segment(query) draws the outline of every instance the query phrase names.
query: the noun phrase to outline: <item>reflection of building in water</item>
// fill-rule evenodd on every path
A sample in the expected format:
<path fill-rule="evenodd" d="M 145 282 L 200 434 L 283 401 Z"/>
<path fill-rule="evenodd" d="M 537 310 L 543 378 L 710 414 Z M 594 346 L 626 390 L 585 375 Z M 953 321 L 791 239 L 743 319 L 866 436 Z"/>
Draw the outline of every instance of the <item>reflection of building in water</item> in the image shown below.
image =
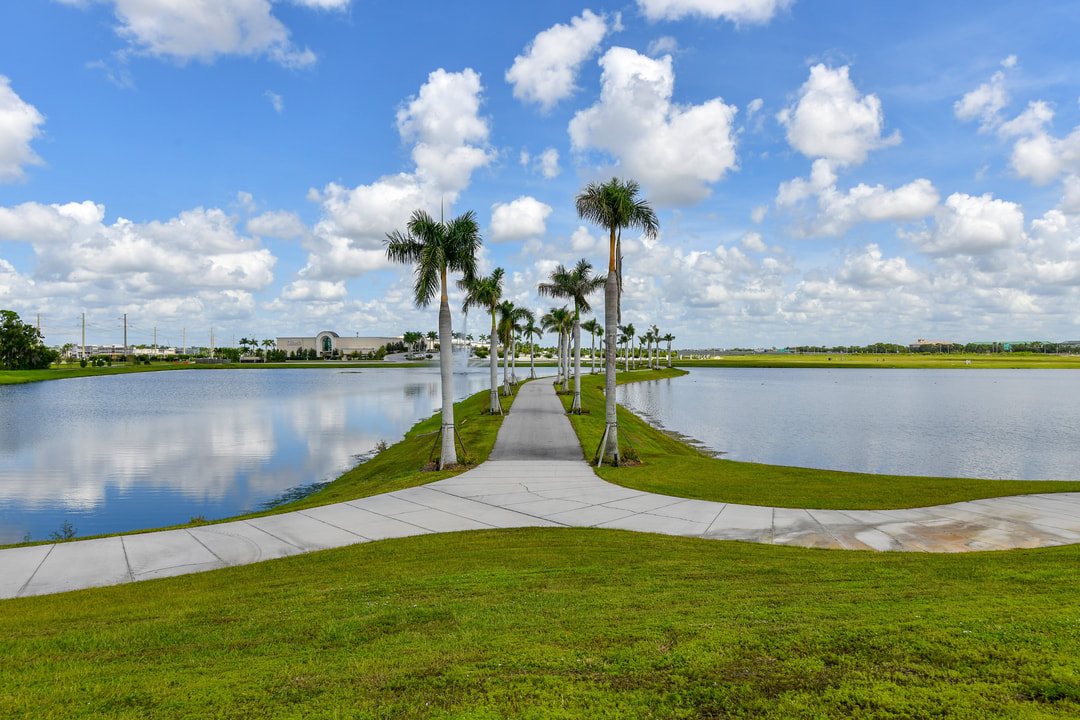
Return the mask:
<path fill-rule="evenodd" d="M 402 337 L 342 337 L 331 331 L 324 331 L 313 337 L 279 337 L 276 341 L 276 348 L 290 354 L 300 351 L 314 350 L 321 357 L 347 356 L 356 353 L 371 353 L 388 344 L 401 342 Z"/>

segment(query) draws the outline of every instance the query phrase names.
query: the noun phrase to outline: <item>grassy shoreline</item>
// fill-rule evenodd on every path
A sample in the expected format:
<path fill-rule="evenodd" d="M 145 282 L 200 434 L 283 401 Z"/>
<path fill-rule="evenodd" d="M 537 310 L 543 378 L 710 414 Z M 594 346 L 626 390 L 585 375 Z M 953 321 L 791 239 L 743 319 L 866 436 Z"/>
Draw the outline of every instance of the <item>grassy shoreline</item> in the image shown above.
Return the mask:
<path fill-rule="evenodd" d="M 598 468 L 598 475 L 611 483 L 648 492 L 696 499 L 752 505 L 833 510 L 874 510 L 922 507 L 993 497 L 1039 493 L 1080 491 L 1080 481 L 1022 481 L 867 474 L 739 462 L 711 457 L 681 440 L 652 426 L 619 405 L 620 432 L 641 459 L 641 465 Z M 583 404 L 593 412 L 570 418 L 589 459 L 594 455 L 604 429 L 603 406 L 603 375 L 583 376 Z M 682 369 L 654 371 L 640 370 L 617 374 L 618 383 L 670 379 L 688 372 Z M 564 404 L 568 409 L 570 396 L 563 396 Z"/>

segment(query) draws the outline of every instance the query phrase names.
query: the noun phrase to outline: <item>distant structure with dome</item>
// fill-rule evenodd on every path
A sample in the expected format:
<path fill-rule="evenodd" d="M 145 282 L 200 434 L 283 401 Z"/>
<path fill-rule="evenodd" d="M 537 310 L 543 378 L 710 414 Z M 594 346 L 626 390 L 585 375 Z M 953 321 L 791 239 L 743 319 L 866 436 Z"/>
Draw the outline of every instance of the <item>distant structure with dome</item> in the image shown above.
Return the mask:
<path fill-rule="evenodd" d="M 371 353 L 388 344 L 401 342 L 403 337 L 355 337 L 341 336 L 336 332 L 325 330 L 312 337 L 279 337 L 276 341 L 276 348 L 292 355 L 300 351 L 314 350 L 321 358 L 344 357 L 355 353 L 366 354 Z"/>

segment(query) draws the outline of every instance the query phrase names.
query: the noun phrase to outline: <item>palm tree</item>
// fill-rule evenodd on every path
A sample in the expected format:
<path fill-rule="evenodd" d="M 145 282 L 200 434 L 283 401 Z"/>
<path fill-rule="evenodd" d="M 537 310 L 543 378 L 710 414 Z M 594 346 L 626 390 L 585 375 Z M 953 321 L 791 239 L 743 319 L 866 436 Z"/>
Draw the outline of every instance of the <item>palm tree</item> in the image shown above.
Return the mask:
<path fill-rule="evenodd" d="M 671 342 L 676 338 L 670 333 L 666 333 L 661 339 L 667 342 L 667 366 L 670 370 L 671 366 Z"/>
<path fill-rule="evenodd" d="M 441 334 L 433 330 L 427 332 L 427 337 L 429 341 L 428 348 L 430 349 L 434 349 L 435 340 L 439 339 L 441 345 L 442 338 Z"/>
<path fill-rule="evenodd" d="M 511 375 L 512 384 L 517 385 L 518 381 L 516 374 L 516 362 L 518 354 L 518 340 L 528 323 L 535 323 L 535 316 L 533 312 L 527 308 L 519 306 L 514 308 L 513 319 L 513 328 L 514 332 L 512 340 Z"/>
<path fill-rule="evenodd" d="M 402 341 L 406 348 L 406 352 L 412 352 L 413 346 L 414 341 L 415 343 L 414 331 L 405 331 L 402 336 Z"/>
<path fill-rule="evenodd" d="M 590 355 L 592 363 L 591 374 L 595 374 L 596 368 L 596 359 L 595 342 L 597 334 L 602 332 L 602 328 L 596 318 L 592 318 L 581 324 L 581 328 L 590 334 L 591 338 L 591 348 Z"/>
<path fill-rule="evenodd" d="M 573 300 L 574 306 L 572 329 L 574 346 L 574 362 L 575 390 L 570 412 L 576 414 L 581 414 L 580 343 L 580 316 L 582 311 L 591 312 L 588 296 L 604 285 L 605 281 L 604 277 L 592 275 L 592 265 L 583 257 L 576 264 L 572 270 L 568 270 L 561 263 L 549 275 L 550 282 L 539 284 L 538 289 L 539 295 L 560 299 Z"/>
<path fill-rule="evenodd" d="M 539 338 L 543 336 L 543 331 L 541 327 L 537 325 L 536 315 L 529 310 L 529 315 L 524 324 L 522 329 L 525 337 L 529 343 L 530 349 L 530 379 L 536 379 L 535 366 L 535 350 L 536 344 L 533 340 L 534 337 Z"/>
<path fill-rule="evenodd" d="M 557 357 L 559 373 L 556 381 L 562 383 L 564 392 L 568 391 L 568 369 L 565 362 L 564 341 L 564 336 L 571 320 L 572 316 L 567 307 L 557 308 L 552 307 L 541 319 L 542 326 L 548 330 L 555 330 L 558 334 L 558 348 Z"/>
<path fill-rule="evenodd" d="M 620 326 L 620 330 L 625 338 L 624 342 L 626 347 L 626 370 L 628 373 L 630 369 L 631 357 L 633 350 L 633 342 L 636 330 L 633 324 L 628 324 L 625 326 Z"/>
<path fill-rule="evenodd" d="M 494 414 L 502 414 L 502 406 L 498 396 L 497 363 L 496 344 L 497 340 L 496 319 L 496 311 L 503 292 L 504 269 L 496 267 L 488 277 L 474 278 L 470 284 L 462 280 L 458 285 L 467 293 L 461 310 L 467 314 L 470 307 L 482 307 L 491 314 L 491 332 L 489 336 L 490 390 L 490 400 L 489 413 Z"/>
<path fill-rule="evenodd" d="M 466 281 L 472 281 L 476 275 L 476 255 L 482 243 L 475 212 L 469 211 L 448 222 L 436 221 L 424 210 L 415 210 L 409 221 L 406 234 L 396 230 L 387 235 L 386 254 L 390 261 L 415 265 L 414 299 L 417 307 L 427 307 L 437 293 L 440 299 L 439 316 L 440 361 L 442 411 L 441 428 L 441 448 L 437 466 L 442 469 L 456 461 L 456 428 L 453 415 L 452 352 L 452 325 L 449 305 L 447 276 L 449 272 L 461 273 Z"/>
<path fill-rule="evenodd" d="M 515 306 L 512 301 L 504 300 L 498 306 L 499 318 L 497 332 L 504 351 L 503 374 L 503 395 L 510 395 L 510 388 L 509 369 L 513 343 L 515 316 Z"/>
<path fill-rule="evenodd" d="M 639 184 L 632 180 L 623 182 L 616 178 L 606 183 L 591 183 L 574 199 L 578 216 L 609 230 L 609 261 L 605 297 L 605 338 L 607 349 L 605 358 L 606 428 L 597 453 L 598 464 L 602 461 L 609 445 L 612 449 L 613 461 L 618 464 L 620 457 L 618 441 L 618 428 L 616 404 L 616 373 L 614 348 L 620 314 L 621 276 L 621 229 L 626 228 L 639 228 L 647 238 L 655 238 L 659 231 L 659 222 L 656 214 L 645 200 L 638 198 Z"/>
<path fill-rule="evenodd" d="M 652 325 L 650 331 L 651 341 L 655 346 L 655 366 L 659 368 L 659 342 L 661 338 L 658 327 L 656 325 Z M 654 366 L 653 359 L 653 354 L 650 350 L 650 368 Z"/>
<path fill-rule="evenodd" d="M 267 356 L 270 350 L 276 346 L 276 341 L 272 339 L 264 339 L 261 344 L 266 348 Z"/>

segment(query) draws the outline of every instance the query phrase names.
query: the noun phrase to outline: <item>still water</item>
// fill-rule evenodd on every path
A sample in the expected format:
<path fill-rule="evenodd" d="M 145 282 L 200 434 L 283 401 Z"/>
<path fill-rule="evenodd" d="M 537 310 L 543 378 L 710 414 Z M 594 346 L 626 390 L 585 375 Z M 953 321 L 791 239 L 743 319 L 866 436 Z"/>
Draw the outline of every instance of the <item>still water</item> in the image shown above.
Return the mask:
<path fill-rule="evenodd" d="M 1080 372 L 1065 370 L 932 370 L 700 368 L 681 378 L 619 386 L 619 402 L 662 428 L 689 436 L 727 459 L 770 464 L 886 474 L 1030 480 L 1080 480 Z"/>
<path fill-rule="evenodd" d="M 415 368 L 195 370 L 71 379 L 0 388 L 0 544 L 46 539 L 68 520 L 80 536 L 183 524 L 195 517 L 217 519 L 256 510 L 290 488 L 333 479 L 354 465 L 381 440 L 393 445 L 413 424 L 440 409 L 440 383 L 438 367 Z M 456 400 L 488 387 L 488 365 L 473 361 L 466 372 L 454 373 Z M 537 368 L 538 374 L 550 374 L 553 368 Z"/>

